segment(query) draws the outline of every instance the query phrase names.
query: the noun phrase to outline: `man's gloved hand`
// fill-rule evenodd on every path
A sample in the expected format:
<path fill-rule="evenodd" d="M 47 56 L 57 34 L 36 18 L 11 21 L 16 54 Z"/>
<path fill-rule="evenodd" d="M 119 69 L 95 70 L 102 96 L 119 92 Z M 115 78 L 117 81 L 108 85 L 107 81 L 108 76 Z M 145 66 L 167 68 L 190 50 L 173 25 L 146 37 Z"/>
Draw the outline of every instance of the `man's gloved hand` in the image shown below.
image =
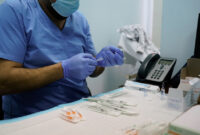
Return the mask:
<path fill-rule="evenodd" d="M 74 56 L 70 58 L 63 61 L 61 62 L 63 70 L 64 78 L 72 78 L 82 80 L 86 79 L 86 77 L 87 77 L 93 73 L 96 68 L 97 64 L 96 60 L 91 54 L 81 53 L 79 54 Z"/>
<path fill-rule="evenodd" d="M 123 63 L 123 57 L 124 57 L 123 53 L 119 48 L 112 46 L 108 46 L 104 48 L 97 54 L 96 58 L 97 60 L 98 65 L 97 63 L 97 65 L 103 67 L 105 67 L 117 65 L 122 65 Z"/>

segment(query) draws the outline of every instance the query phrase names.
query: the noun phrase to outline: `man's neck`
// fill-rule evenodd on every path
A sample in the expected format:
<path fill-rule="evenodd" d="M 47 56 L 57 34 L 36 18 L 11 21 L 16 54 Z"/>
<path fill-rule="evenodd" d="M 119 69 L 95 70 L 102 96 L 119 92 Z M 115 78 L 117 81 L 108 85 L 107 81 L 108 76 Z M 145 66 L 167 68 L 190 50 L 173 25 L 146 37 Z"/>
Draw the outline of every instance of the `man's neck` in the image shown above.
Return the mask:
<path fill-rule="evenodd" d="M 61 30 L 63 29 L 67 18 L 65 18 L 61 16 L 51 7 L 51 3 L 50 0 L 38 0 L 39 3 L 41 7 L 46 14 L 55 25 Z"/>

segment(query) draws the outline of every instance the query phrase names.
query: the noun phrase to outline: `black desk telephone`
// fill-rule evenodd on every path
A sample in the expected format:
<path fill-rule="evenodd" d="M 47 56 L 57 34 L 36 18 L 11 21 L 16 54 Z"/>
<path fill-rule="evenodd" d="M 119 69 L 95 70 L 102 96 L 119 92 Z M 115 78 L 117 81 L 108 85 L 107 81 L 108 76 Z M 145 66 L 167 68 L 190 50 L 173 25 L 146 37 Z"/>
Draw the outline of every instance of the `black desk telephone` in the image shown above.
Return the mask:
<path fill-rule="evenodd" d="M 136 81 L 140 82 L 144 82 L 152 84 L 159 85 L 161 86 L 163 82 L 166 82 L 170 80 L 171 78 L 172 73 L 176 62 L 176 59 L 172 58 L 163 58 L 158 54 L 151 54 L 147 56 L 147 57 L 141 65 L 138 71 L 137 78 L 136 76 Z"/>

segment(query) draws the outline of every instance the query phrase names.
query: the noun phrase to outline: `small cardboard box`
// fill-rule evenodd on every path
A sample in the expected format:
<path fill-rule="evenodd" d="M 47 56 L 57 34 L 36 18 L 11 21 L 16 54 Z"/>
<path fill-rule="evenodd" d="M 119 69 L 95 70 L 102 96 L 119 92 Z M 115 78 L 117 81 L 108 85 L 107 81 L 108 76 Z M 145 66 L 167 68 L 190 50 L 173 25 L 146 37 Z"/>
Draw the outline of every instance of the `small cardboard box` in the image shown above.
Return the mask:
<path fill-rule="evenodd" d="M 195 77 L 200 78 L 199 74 L 200 76 L 200 59 L 196 58 L 191 58 L 187 60 L 187 66 L 181 70 L 181 79 L 186 79 L 186 77 Z M 200 105 L 200 96 L 198 102 Z"/>
<path fill-rule="evenodd" d="M 187 77 L 196 77 L 200 78 L 199 74 L 200 76 L 200 59 L 196 58 L 190 58 L 189 60 L 188 58 L 187 65 L 187 66 L 181 70 L 181 79 L 185 79 Z"/>

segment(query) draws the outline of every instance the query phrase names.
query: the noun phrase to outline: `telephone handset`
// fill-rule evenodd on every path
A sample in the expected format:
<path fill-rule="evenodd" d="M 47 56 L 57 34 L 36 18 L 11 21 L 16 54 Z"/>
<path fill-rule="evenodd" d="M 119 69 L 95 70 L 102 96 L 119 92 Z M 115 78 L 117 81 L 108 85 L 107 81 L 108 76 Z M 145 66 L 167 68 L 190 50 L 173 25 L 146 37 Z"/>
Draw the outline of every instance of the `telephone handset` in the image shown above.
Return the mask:
<path fill-rule="evenodd" d="M 172 72 L 176 62 L 176 59 L 172 58 L 163 58 L 158 54 L 151 54 L 147 56 L 147 57 L 143 62 L 140 67 L 138 71 L 138 75 L 137 76 L 136 81 L 143 82 L 154 82 L 156 84 L 161 84 L 163 82 L 169 81 L 171 78 Z"/>

